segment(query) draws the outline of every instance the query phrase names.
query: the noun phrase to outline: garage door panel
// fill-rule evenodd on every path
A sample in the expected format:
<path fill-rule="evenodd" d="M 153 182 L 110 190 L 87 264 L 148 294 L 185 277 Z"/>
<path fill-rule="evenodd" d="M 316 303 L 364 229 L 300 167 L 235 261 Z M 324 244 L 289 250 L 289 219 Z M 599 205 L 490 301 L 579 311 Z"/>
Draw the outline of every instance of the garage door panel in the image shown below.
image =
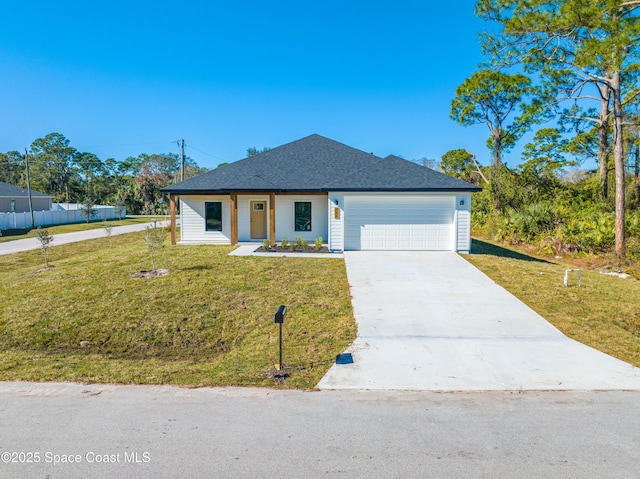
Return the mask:
<path fill-rule="evenodd" d="M 430 197 L 350 197 L 345 199 L 345 249 L 382 250 L 453 250 L 453 223 L 455 207 L 455 197 Z"/>

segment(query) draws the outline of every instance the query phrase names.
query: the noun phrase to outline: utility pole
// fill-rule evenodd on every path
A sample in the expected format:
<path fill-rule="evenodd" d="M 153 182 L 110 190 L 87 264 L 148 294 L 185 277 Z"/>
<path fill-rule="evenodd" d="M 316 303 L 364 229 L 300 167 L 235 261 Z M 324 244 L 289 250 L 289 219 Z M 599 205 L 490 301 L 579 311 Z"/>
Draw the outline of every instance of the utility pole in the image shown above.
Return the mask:
<path fill-rule="evenodd" d="M 181 142 L 181 182 L 184 181 L 184 165 L 185 161 L 184 148 L 184 139 L 182 139 Z"/>
<path fill-rule="evenodd" d="M 29 165 L 28 158 L 28 152 L 25 147 L 25 157 L 26 169 L 27 187 L 29 207 L 30 212 L 31 224 L 31 228 L 34 228 L 34 216 L 33 212 L 32 199 L 30 181 Z"/>

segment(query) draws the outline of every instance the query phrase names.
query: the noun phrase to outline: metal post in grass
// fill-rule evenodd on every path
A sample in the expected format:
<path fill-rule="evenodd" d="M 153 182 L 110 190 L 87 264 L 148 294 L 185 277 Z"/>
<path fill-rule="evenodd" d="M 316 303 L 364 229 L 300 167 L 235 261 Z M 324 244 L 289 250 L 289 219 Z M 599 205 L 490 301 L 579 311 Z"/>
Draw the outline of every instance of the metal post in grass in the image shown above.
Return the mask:
<path fill-rule="evenodd" d="M 282 329 L 284 321 L 286 314 L 286 307 L 283 305 L 281 305 L 275 314 L 275 323 L 279 325 L 279 363 L 275 365 L 275 369 L 279 371 L 282 367 Z"/>
<path fill-rule="evenodd" d="M 565 269 L 564 282 L 564 286 L 567 287 L 569 286 L 569 273 L 577 273 L 577 286 L 580 287 L 581 283 L 581 270 L 579 269 L 567 269 L 566 271 Z"/>

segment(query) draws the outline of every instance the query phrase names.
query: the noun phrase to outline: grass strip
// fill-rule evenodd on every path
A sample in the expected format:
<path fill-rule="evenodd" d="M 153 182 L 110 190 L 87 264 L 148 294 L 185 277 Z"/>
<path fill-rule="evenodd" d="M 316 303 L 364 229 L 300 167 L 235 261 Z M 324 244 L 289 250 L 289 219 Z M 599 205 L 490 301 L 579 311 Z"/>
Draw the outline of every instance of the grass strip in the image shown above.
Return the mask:
<path fill-rule="evenodd" d="M 636 366 L 640 367 L 640 282 L 634 279 L 625 279 L 600 273 L 599 270 L 581 269 L 581 286 L 577 287 L 575 275 L 571 275 L 569 287 L 564 286 L 565 269 L 573 269 L 572 265 L 535 257 L 485 241 L 473 238 L 472 254 L 463 256 L 497 283 L 513 294 L 568 336 L 578 341 Z"/>

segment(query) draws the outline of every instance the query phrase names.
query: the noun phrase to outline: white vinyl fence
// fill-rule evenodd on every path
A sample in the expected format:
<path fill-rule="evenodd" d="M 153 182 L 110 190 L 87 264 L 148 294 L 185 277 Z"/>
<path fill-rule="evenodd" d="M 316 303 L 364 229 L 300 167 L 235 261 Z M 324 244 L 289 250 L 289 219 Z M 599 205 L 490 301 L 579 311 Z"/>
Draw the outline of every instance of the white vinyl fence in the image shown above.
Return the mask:
<path fill-rule="evenodd" d="M 82 214 L 82 210 L 81 205 L 71 204 L 60 204 L 54 203 L 51 211 L 33 211 L 35 226 L 46 226 L 84 222 L 86 219 Z M 29 211 L 24 213 L 0 213 L 0 230 L 12 229 L 31 228 L 31 220 Z M 117 219 L 124 218 L 126 215 L 124 208 L 102 205 L 94 205 L 96 212 L 92 217 L 91 220 Z"/>

